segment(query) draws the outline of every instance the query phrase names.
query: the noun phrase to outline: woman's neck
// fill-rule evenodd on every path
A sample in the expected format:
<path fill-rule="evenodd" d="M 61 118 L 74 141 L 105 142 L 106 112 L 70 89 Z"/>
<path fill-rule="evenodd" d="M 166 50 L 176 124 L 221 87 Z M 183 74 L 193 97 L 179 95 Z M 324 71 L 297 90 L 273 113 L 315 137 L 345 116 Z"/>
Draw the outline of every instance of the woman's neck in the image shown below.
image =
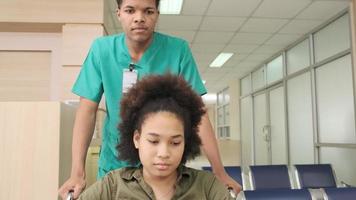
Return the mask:
<path fill-rule="evenodd" d="M 155 195 L 157 200 L 160 199 L 171 199 L 173 196 L 175 192 L 175 186 L 177 178 L 178 173 L 176 171 L 170 175 L 166 177 L 160 177 L 154 176 L 150 174 L 143 169 L 143 177 L 145 181 L 152 189 Z"/>

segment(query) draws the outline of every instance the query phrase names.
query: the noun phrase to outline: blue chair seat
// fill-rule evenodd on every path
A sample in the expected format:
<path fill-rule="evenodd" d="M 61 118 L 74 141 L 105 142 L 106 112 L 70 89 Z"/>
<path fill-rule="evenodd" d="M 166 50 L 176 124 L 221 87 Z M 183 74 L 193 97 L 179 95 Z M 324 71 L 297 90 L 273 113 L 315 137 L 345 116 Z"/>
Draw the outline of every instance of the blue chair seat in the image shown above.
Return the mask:
<path fill-rule="evenodd" d="M 310 192 L 306 189 L 298 189 L 294 190 L 290 189 L 274 189 L 264 190 L 260 190 L 248 191 L 244 191 L 244 196 L 246 200 L 312 200 L 312 198 Z"/>
<path fill-rule="evenodd" d="M 297 181 L 300 188 L 315 188 L 313 189 L 322 188 L 333 188 L 337 187 L 336 182 L 332 168 L 330 164 L 308 164 L 304 165 L 295 165 L 296 170 L 297 174 Z"/>
<path fill-rule="evenodd" d="M 291 183 L 289 175 L 287 166 L 285 165 L 261 165 L 257 166 L 250 166 L 250 178 L 253 190 L 268 189 L 292 189 L 291 187 Z"/>
<path fill-rule="evenodd" d="M 356 188 L 352 187 L 354 188 L 325 188 L 324 190 L 325 194 L 324 195 L 324 199 L 333 200 L 355 200 L 356 198 Z"/>

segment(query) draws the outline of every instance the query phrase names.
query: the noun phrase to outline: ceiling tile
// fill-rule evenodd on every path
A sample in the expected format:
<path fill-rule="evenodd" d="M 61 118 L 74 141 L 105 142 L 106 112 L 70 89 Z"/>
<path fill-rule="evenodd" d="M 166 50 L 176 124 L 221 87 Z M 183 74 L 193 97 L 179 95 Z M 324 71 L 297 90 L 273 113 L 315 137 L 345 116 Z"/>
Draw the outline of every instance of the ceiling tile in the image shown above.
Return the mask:
<path fill-rule="evenodd" d="M 251 61 L 262 62 L 269 58 L 270 56 L 271 58 L 271 54 L 261 54 L 255 53 L 253 54 L 252 54 L 245 58 L 244 61 Z"/>
<path fill-rule="evenodd" d="M 253 16 L 256 17 L 263 17 L 282 18 L 292 18 L 294 17 L 302 10 L 312 2 L 312 0 L 264 0 L 262 3 L 254 13 Z"/>
<path fill-rule="evenodd" d="M 280 28 L 288 22 L 288 20 L 284 19 L 258 18 L 250 18 L 243 26 L 241 29 L 241 31 L 245 32 L 249 32 L 268 33 L 273 33 L 277 32 Z"/>
<path fill-rule="evenodd" d="M 251 15 L 252 13 L 257 7 L 260 4 L 261 0 L 212 0 L 212 2 L 207 12 L 207 15 L 212 16 L 235 16 L 246 17 Z"/>
<path fill-rule="evenodd" d="M 203 15 L 206 10 L 208 7 L 210 2 L 205 0 L 187 0 L 183 1 L 182 11 L 181 14 L 184 15 Z"/>
<path fill-rule="evenodd" d="M 198 67 L 198 69 L 200 73 L 201 74 L 205 72 L 209 67 L 210 62 L 203 62 L 196 60 L 196 63 Z"/>
<path fill-rule="evenodd" d="M 223 68 L 208 68 L 208 69 L 204 74 L 205 76 L 210 78 L 211 77 L 215 77 L 215 75 L 224 75 L 225 72 L 224 72 Z"/>
<path fill-rule="evenodd" d="M 227 73 L 221 68 L 210 68 L 206 70 L 202 75 L 203 79 L 207 81 L 208 85 L 210 83 L 208 82 L 213 82 L 218 80 L 222 78 L 221 77 L 225 75 Z"/>
<path fill-rule="evenodd" d="M 241 44 L 262 44 L 273 34 L 265 33 L 237 33 L 232 40 L 231 43 L 236 44 L 236 43 Z"/>
<path fill-rule="evenodd" d="M 247 18 L 233 17 L 205 17 L 203 20 L 203 22 L 200 28 L 200 30 L 207 31 L 234 31 L 238 30 L 243 23 L 246 19 Z"/>
<path fill-rule="evenodd" d="M 284 48 L 286 46 L 280 45 L 264 45 L 259 47 L 252 53 L 263 54 L 271 54 L 271 56 L 275 53 L 276 53 Z"/>
<path fill-rule="evenodd" d="M 251 71 L 259 66 L 261 66 L 261 63 L 263 62 L 257 61 L 245 60 L 245 61 L 238 63 L 240 64 L 236 66 L 233 71 L 237 73 L 239 73 L 244 72 L 244 74 L 246 74 L 246 73 Z M 243 71 L 247 71 L 245 72 Z"/>
<path fill-rule="evenodd" d="M 279 31 L 279 33 L 296 34 L 305 34 L 309 32 L 314 28 L 321 24 L 324 21 L 320 20 L 302 20 L 296 19 L 291 21 Z"/>
<path fill-rule="evenodd" d="M 337 14 L 339 12 L 348 7 L 350 2 L 348 1 L 315 1 L 295 18 L 300 19 L 309 19 L 322 20 L 326 20 Z"/>
<path fill-rule="evenodd" d="M 286 46 L 292 43 L 301 37 L 303 36 L 299 34 L 275 34 L 274 36 L 267 41 L 266 42 L 265 44 L 270 45 L 282 45 Z"/>
<path fill-rule="evenodd" d="M 225 74 L 222 78 L 224 81 L 225 79 L 227 83 L 231 82 L 233 80 L 239 80 L 239 73 L 237 73 L 234 71 L 230 71 L 229 73 Z"/>
<path fill-rule="evenodd" d="M 218 44 L 200 43 L 193 43 L 191 47 L 192 51 L 192 52 L 197 53 L 216 53 L 214 54 L 220 53 L 223 49 L 225 45 L 223 44 Z"/>
<path fill-rule="evenodd" d="M 261 65 L 261 62 L 257 61 L 246 60 L 240 63 L 239 64 L 237 67 L 238 68 L 251 68 L 251 70 L 256 68 L 256 67 Z"/>
<path fill-rule="evenodd" d="M 234 74 L 238 79 L 240 79 L 244 77 L 249 74 L 252 69 L 253 68 L 249 68 L 245 67 L 246 68 L 241 68 L 237 70 Z"/>
<path fill-rule="evenodd" d="M 230 52 L 239 54 L 244 53 L 242 54 L 250 53 L 260 45 L 254 44 L 230 44 L 226 46 L 223 51 L 226 52 Z"/>
<path fill-rule="evenodd" d="M 199 31 L 194 41 L 194 42 L 199 43 L 206 43 L 217 44 L 215 43 L 222 44 L 226 44 L 232 37 L 234 33 L 232 32 L 211 32 Z"/>
<path fill-rule="evenodd" d="M 226 73 L 223 68 L 211 68 L 211 67 L 207 69 L 203 75 L 204 79 L 205 77 L 212 80 L 217 80 Z"/>
<path fill-rule="evenodd" d="M 183 39 L 189 42 L 189 43 L 192 42 L 193 39 L 196 32 L 194 31 L 175 31 L 166 30 L 162 31 L 158 31 L 172 36 L 175 36 Z"/>
<path fill-rule="evenodd" d="M 223 67 L 226 73 L 229 73 L 233 71 L 233 69 L 238 65 L 228 66 L 224 65 Z"/>
<path fill-rule="evenodd" d="M 201 22 L 202 18 L 201 16 L 190 16 L 172 15 L 161 15 L 159 18 L 158 22 L 157 27 L 159 30 L 197 30 Z"/>
<path fill-rule="evenodd" d="M 215 59 L 218 54 L 219 53 L 199 53 L 193 52 L 193 55 L 196 61 L 198 62 L 209 63 L 209 64 Z"/>

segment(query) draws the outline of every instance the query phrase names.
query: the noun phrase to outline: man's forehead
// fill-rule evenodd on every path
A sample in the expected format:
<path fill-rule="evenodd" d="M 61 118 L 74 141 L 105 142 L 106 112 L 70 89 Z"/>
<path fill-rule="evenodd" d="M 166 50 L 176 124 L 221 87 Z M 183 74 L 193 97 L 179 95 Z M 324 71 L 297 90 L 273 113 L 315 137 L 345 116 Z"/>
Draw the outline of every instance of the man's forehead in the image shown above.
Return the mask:
<path fill-rule="evenodd" d="M 122 3 L 121 7 L 137 7 L 152 8 L 156 8 L 156 4 L 155 0 L 123 0 Z"/>

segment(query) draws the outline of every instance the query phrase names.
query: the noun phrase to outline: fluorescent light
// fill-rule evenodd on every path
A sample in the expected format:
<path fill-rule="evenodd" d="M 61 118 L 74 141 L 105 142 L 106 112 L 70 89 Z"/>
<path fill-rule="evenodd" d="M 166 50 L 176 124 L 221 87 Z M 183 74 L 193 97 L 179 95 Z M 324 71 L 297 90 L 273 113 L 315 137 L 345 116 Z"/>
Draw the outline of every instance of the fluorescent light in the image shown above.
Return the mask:
<path fill-rule="evenodd" d="M 232 53 L 220 53 L 214 60 L 210 65 L 210 67 L 220 67 L 234 54 Z"/>
<path fill-rule="evenodd" d="M 183 0 L 161 0 L 159 10 L 160 10 L 160 14 L 180 14 L 182 8 Z"/>

